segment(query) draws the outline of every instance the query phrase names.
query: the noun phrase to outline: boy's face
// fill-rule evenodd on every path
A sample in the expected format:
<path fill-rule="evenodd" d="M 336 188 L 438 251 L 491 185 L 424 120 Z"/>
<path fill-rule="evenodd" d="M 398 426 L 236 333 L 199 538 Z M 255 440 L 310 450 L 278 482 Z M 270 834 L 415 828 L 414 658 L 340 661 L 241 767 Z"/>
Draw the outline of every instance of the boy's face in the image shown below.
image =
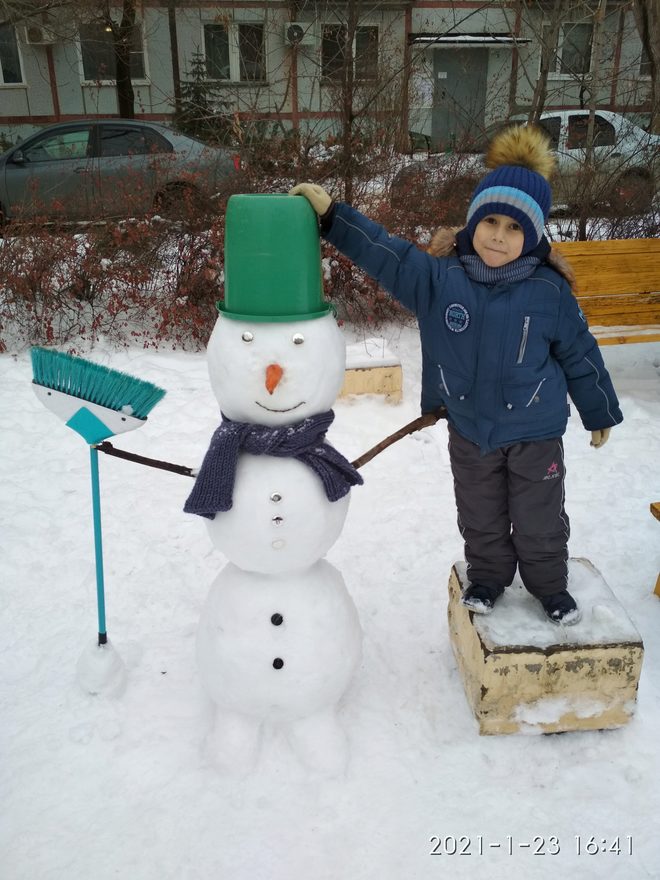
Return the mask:
<path fill-rule="evenodd" d="M 477 224 L 473 237 L 473 246 L 477 254 L 487 266 L 494 268 L 500 267 L 516 259 L 521 256 L 524 244 L 524 234 L 521 226 L 513 218 L 499 214 L 491 214 L 484 218 Z"/>

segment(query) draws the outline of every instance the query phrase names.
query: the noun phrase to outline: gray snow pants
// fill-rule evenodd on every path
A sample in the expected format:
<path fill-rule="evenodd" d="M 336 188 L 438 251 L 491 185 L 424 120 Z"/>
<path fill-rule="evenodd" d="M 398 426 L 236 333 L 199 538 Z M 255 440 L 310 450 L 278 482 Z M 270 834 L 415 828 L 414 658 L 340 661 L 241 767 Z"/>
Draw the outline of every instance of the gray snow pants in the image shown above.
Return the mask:
<path fill-rule="evenodd" d="M 562 438 L 516 443 L 482 456 L 478 446 L 464 438 L 449 425 L 449 450 L 455 490 L 459 529 L 464 539 L 468 578 L 472 584 L 506 587 L 512 583 L 517 566 L 526 589 L 536 597 L 551 595 L 567 588 L 567 572 L 569 521 L 564 509 L 564 469 Z"/>

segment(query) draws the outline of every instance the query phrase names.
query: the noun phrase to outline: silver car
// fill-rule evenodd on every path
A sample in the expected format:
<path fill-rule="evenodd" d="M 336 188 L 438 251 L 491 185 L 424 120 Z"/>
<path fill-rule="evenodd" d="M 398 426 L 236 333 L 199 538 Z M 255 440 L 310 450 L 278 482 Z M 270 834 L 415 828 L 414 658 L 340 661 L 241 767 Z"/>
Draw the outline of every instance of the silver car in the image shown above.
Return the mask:
<path fill-rule="evenodd" d="M 40 218 L 46 221 L 79 221 L 143 215 L 154 210 L 170 215 L 181 213 L 183 207 L 199 207 L 231 186 L 240 165 L 238 158 L 226 149 L 211 147 L 160 124 L 114 118 L 75 121 L 50 126 L 29 137 L 0 156 L 0 222 Z"/>
<path fill-rule="evenodd" d="M 583 110 L 544 112 L 538 122 L 549 135 L 557 160 L 557 170 L 551 181 L 553 192 L 553 210 L 575 209 L 586 204 L 590 207 L 608 209 L 621 214 L 648 211 L 660 189 L 660 136 L 649 134 L 624 116 L 610 111 L 597 111 L 595 115 L 593 162 L 588 168 L 586 148 L 589 113 Z M 426 160 L 409 164 L 398 173 L 392 184 L 391 199 L 394 207 L 411 206 L 423 200 L 449 198 L 459 202 L 453 222 L 461 223 L 473 188 L 486 171 L 483 161 L 484 145 L 497 130 L 506 124 L 526 122 L 526 117 L 514 116 L 506 123 L 491 126 L 485 134 L 482 143 L 469 152 L 432 156 Z"/>

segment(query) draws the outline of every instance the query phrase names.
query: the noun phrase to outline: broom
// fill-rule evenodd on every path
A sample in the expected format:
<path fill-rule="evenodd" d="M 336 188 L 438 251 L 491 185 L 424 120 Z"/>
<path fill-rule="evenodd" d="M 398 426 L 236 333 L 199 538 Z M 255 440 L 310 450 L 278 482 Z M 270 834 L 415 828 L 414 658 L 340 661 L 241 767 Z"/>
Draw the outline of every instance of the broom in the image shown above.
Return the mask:
<path fill-rule="evenodd" d="M 90 445 L 90 454 L 98 616 L 98 646 L 107 644 L 101 522 L 100 492 L 97 444 L 114 435 L 136 429 L 144 424 L 148 414 L 166 393 L 163 389 L 129 375 L 75 356 L 40 347 L 34 347 L 31 351 L 34 391 L 43 404 L 75 431 Z"/>

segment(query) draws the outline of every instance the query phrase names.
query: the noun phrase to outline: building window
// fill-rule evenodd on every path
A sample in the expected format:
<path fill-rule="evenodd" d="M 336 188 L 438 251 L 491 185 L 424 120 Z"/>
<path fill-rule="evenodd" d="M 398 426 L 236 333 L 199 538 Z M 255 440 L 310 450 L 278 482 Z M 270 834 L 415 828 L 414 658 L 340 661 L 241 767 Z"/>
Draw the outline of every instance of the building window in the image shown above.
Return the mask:
<path fill-rule="evenodd" d="M 378 28 L 374 26 L 362 26 L 357 28 L 355 39 L 355 71 L 356 79 L 364 81 L 373 80 L 377 79 L 378 69 Z"/>
<path fill-rule="evenodd" d="M 639 74 L 642 77 L 651 77 L 651 59 L 645 46 L 642 46 L 642 53 Z"/>
<path fill-rule="evenodd" d="M 17 84 L 23 82 L 15 30 L 13 26 L 9 24 L 2 24 L 0 27 L 0 85 L 5 84 Z"/>
<path fill-rule="evenodd" d="M 550 74 L 565 76 L 577 76 L 589 73 L 591 66 L 592 42 L 593 25 L 589 22 L 575 23 L 570 22 L 560 26 L 556 44 L 551 49 L 552 55 L 549 70 Z M 550 30 L 549 26 L 544 26 L 544 36 L 547 40 Z"/>
<path fill-rule="evenodd" d="M 205 54 L 207 74 L 210 79 L 231 80 L 230 67 L 229 36 L 228 30 L 222 25 L 204 25 Z"/>
<path fill-rule="evenodd" d="M 210 79 L 243 82 L 266 82 L 265 45 L 264 24 L 239 23 L 228 27 L 220 24 L 208 24 L 204 26 L 204 40 L 207 74 Z"/>
<path fill-rule="evenodd" d="M 324 25 L 322 33 L 322 77 L 329 79 L 341 79 L 344 64 L 347 35 L 346 28 L 341 25 Z"/>
<path fill-rule="evenodd" d="M 106 30 L 104 25 L 97 23 L 80 25 L 80 40 L 84 81 L 116 81 L 116 58 L 113 37 L 112 33 Z M 130 51 L 130 71 L 132 79 L 145 79 L 145 72 L 141 25 L 137 24 L 133 28 Z"/>
<path fill-rule="evenodd" d="M 353 43 L 353 53 L 354 73 L 356 81 L 369 81 L 377 79 L 378 67 L 378 26 L 357 26 Z M 345 25 L 323 25 L 321 50 L 322 60 L 322 76 L 327 79 L 334 80 L 342 78 L 346 55 L 347 39 L 347 30 Z"/>

